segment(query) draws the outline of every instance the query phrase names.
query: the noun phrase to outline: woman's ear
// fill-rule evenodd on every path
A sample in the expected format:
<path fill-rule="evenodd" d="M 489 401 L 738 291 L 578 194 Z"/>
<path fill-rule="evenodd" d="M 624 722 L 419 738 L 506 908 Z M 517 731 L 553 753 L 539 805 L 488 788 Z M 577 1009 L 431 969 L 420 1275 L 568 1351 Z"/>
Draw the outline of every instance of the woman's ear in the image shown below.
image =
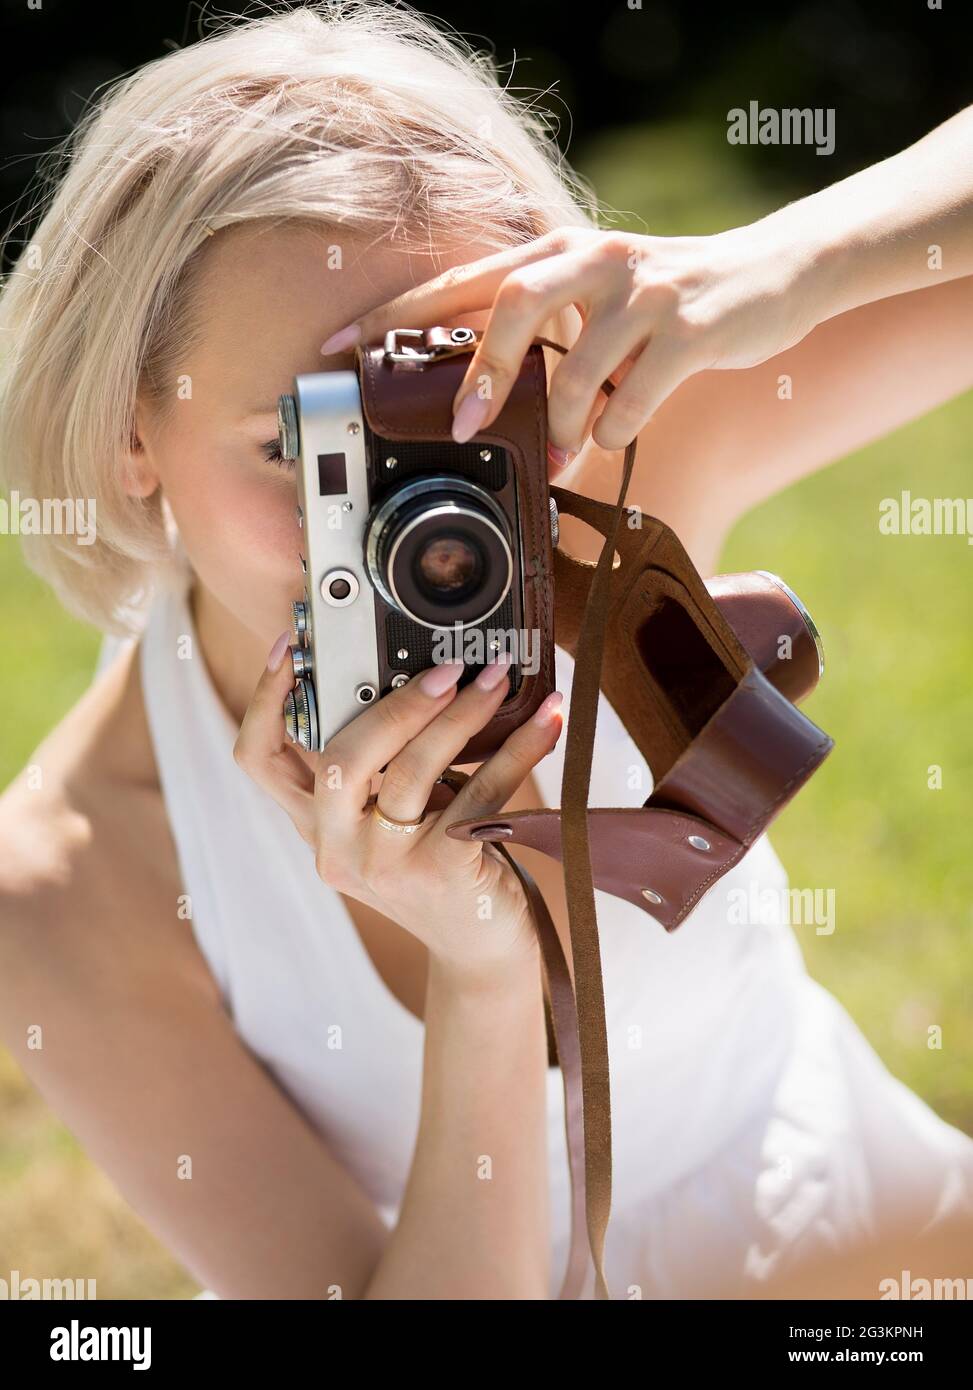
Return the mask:
<path fill-rule="evenodd" d="M 122 487 L 126 495 L 143 499 L 152 496 L 158 487 L 160 480 L 153 464 L 150 450 L 146 442 L 146 414 L 140 402 L 136 410 L 136 417 L 131 437 L 129 448 L 123 452 L 122 463 Z"/>

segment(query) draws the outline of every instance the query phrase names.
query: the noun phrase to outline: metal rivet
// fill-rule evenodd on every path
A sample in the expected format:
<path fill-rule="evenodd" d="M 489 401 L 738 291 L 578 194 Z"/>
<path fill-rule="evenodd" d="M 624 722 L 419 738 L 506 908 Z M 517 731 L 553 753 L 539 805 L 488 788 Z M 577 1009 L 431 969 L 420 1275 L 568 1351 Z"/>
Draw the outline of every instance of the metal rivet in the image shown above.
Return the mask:
<path fill-rule="evenodd" d="M 408 658 L 409 654 L 408 650 L 404 648 L 401 648 L 397 650 L 396 656 L 398 660 L 405 660 Z"/>
<path fill-rule="evenodd" d="M 688 839 L 688 843 L 693 847 L 702 851 L 709 851 L 711 847 L 710 843 L 703 837 L 696 835 L 691 835 Z"/>
<path fill-rule="evenodd" d="M 479 452 L 479 457 L 482 462 L 489 462 L 492 458 L 492 450 L 488 448 L 482 448 Z"/>
<path fill-rule="evenodd" d="M 342 510 L 345 512 L 351 512 L 353 509 L 353 503 L 350 501 L 345 501 L 342 505 Z"/>
<path fill-rule="evenodd" d="M 408 682 L 410 678 L 407 673 L 398 672 L 392 677 L 390 682 L 391 688 L 396 689 L 400 688 Z"/>
<path fill-rule="evenodd" d="M 386 457 L 385 463 L 386 469 L 391 470 L 397 466 L 398 462 L 397 458 L 393 456 Z"/>
<path fill-rule="evenodd" d="M 643 897 L 653 904 L 660 904 L 664 901 L 661 896 L 649 888 L 643 888 L 641 891 Z"/>
<path fill-rule="evenodd" d="M 347 430 L 347 434 L 354 436 L 360 433 L 360 424 L 356 421 L 348 423 Z"/>

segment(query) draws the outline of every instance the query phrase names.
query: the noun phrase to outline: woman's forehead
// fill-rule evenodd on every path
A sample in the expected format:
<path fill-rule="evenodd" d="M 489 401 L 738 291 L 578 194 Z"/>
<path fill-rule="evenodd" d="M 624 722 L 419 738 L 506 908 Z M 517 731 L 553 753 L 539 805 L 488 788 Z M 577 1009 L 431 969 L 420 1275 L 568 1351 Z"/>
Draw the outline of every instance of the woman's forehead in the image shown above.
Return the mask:
<path fill-rule="evenodd" d="M 450 264 L 463 264 L 463 251 L 449 259 L 411 256 L 333 230 L 283 225 L 270 228 L 245 226 L 226 229 L 211 239 L 196 287 L 201 327 L 192 365 L 200 381 L 219 388 L 225 404 L 240 415 L 255 410 L 255 403 L 289 389 L 294 375 L 351 363 L 321 358 L 320 347 L 326 338 L 356 318 L 441 273 Z M 481 329 L 489 316 L 489 309 L 442 316 L 448 327 L 459 321 Z M 478 248 L 473 247 L 469 256 L 476 259 Z"/>
<path fill-rule="evenodd" d="M 339 327 L 412 288 L 422 285 L 448 269 L 477 259 L 488 251 L 473 244 L 439 255 L 407 253 L 373 237 L 332 228 L 285 224 L 266 227 L 259 224 L 222 229 L 207 245 L 200 283 L 212 309 L 223 307 L 227 316 L 260 313 L 314 314 L 317 303 Z"/>

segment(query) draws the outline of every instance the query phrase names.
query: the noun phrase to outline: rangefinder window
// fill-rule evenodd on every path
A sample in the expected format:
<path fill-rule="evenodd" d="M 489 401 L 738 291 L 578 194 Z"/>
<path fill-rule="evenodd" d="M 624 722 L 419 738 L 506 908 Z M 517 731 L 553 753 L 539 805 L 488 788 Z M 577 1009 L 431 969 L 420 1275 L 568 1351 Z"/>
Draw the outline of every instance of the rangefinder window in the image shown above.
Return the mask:
<path fill-rule="evenodd" d="M 319 492 L 322 497 L 348 493 L 347 478 L 346 456 L 343 452 L 317 455 Z"/>

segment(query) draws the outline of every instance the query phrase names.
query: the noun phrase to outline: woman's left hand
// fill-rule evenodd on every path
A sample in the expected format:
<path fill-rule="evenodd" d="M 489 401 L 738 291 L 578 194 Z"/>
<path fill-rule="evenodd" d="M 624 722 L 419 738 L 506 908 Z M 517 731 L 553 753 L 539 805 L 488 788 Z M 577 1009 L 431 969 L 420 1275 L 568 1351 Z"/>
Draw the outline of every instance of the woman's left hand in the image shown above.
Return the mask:
<path fill-rule="evenodd" d="M 361 341 L 379 341 L 391 327 L 424 327 L 461 321 L 463 315 L 489 308 L 489 320 L 454 400 L 454 436 L 460 443 L 487 428 L 501 411 L 531 343 L 555 313 L 573 304 L 583 319 L 582 333 L 551 374 L 548 407 L 548 430 L 554 468 L 579 451 L 589 433 L 602 450 L 621 450 L 634 440 L 656 409 L 688 377 L 704 369 L 754 366 L 800 341 L 818 322 L 804 279 L 814 257 L 774 230 L 773 218 L 711 236 L 667 238 L 566 226 L 531 242 L 449 270 L 378 307 L 327 340 L 321 353 L 344 351 Z M 603 407 L 601 385 L 607 378 L 616 387 Z"/>

